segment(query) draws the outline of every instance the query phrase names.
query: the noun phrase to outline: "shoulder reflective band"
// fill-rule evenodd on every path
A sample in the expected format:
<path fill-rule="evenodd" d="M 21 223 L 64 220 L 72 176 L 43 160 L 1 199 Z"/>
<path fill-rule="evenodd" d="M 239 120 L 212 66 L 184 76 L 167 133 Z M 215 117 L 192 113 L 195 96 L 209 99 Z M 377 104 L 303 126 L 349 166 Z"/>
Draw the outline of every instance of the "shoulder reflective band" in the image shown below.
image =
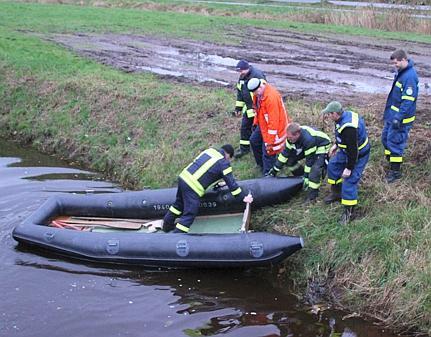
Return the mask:
<path fill-rule="evenodd" d="M 338 130 L 339 134 L 340 133 L 345 129 L 343 128 L 349 127 L 358 128 L 359 122 L 359 117 L 357 113 L 351 112 L 352 120 L 350 123 L 346 123 L 341 126 Z"/>
<path fill-rule="evenodd" d="M 395 83 L 395 86 L 401 89 L 402 91 L 402 87 L 403 87 L 401 83 L 398 81 Z"/>
<path fill-rule="evenodd" d="M 314 137 L 320 137 L 328 140 L 329 142 L 330 140 L 329 136 L 324 133 L 324 132 L 317 130 L 314 129 L 310 127 L 306 126 L 301 126 L 302 129 L 306 130 Z"/>
<path fill-rule="evenodd" d="M 393 105 L 392 104 L 391 109 L 397 112 L 399 112 L 399 108 Z"/>
<path fill-rule="evenodd" d="M 199 183 L 198 179 L 202 177 L 202 175 L 206 173 L 218 160 L 223 159 L 223 155 L 216 150 L 211 148 L 201 153 L 198 157 L 202 155 L 202 154 L 206 154 L 210 156 L 210 159 L 205 162 L 196 172 L 192 174 L 188 171 L 188 167 L 181 172 L 180 177 L 201 197 L 205 192 L 203 186 Z"/>

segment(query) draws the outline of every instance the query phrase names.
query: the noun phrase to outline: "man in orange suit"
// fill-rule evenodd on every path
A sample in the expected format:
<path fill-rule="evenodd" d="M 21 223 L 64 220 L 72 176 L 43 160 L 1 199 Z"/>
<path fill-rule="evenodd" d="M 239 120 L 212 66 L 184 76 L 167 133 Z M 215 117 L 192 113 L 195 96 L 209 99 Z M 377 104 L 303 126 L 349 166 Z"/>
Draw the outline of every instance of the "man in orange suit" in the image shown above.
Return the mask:
<path fill-rule="evenodd" d="M 277 154 L 283 150 L 287 135 L 286 130 L 287 126 L 290 121 L 289 117 L 284 106 L 283 100 L 279 92 L 272 86 L 265 81 L 257 78 L 251 78 L 247 85 L 249 91 L 254 93 L 253 100 L 256 112 L 254 123 L 256 126 L 250 138 L 250 142 L 257 165 L 261 168 L 263 175 L 267 175 L 275 163 Z"/>

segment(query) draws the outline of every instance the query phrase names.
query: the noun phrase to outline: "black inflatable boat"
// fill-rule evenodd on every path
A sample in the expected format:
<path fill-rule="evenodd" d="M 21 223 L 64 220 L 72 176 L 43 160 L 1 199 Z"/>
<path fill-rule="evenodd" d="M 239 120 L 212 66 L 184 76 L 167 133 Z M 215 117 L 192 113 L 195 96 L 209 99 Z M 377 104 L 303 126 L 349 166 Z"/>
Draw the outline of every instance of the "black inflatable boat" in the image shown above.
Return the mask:
<path fill-rule="evenodd" d="M 301 248 L 303 244 L 302 239 L 298 237 L 269 233 L 249 231 L 247 221 L 249 214 L 248 210 L 243 214 L 245 204 L 240 200 L 233 198 L 227 189 L 208 191 L 202 200 L 198 217 L 194 223 L 189 234 L 164 233 L 156 228 L 157 219 L 161 219 L 175 198 L 176 188 L 91 195 L 58 195 L 49 199 L 37 210 L 13 231 L 13 237 L 20 243 L 38 247 L 79 259 L 112 263 L 131 264 L 146 266 L 191 267 L 237 267 L 258 266 L 279 262 Z M 265 178 L 242 181 L 238 184 L 246 191 L 250 191 L 254 197 L 253 208 L 286 202 L 302 188 L 302 178 Z"/>

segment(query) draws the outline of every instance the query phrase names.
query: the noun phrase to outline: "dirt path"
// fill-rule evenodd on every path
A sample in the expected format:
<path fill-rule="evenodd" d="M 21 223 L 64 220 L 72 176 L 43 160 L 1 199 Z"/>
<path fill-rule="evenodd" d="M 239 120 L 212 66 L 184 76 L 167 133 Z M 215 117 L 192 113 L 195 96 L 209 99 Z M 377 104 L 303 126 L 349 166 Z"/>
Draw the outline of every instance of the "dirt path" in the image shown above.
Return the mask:
<path fill-rule="evenodd" d="M 55 35 L 48 38 L 69 48 L 81 55 L 92 58 L 102 63 L 129 72 L 149 71 L 167 77 L 182 81 L 203 83 L 211 85 L 232 86 L 236 83 L 238 76 L 234 68 L 238 60 L 243 58 L 265 71 L 269 80 L 284 94 L 320 101 L 331 99 L 340 99 L 361 105 L 370 101 L 369 94 L 386 95 L 392 83 L 393 74 L 388 59 L 391 52 L 396 48 L 403 48 L 408 51 L 415 62 L 420 78 L 421 99 L 429 105 L 431 101 L 431 58 L 428 44 L 380 40 L 361 37 L 343 37 L 332 35 L 323 36 L 286 31 L 255 28 L 250 28 L 246 31 L 230 33 L 241 39 L 241 46 L 231 46 L 181 39 L 156 38 L 147 36 L 106 34 L 102 35 L 79 34 L 73 35 Z"/>

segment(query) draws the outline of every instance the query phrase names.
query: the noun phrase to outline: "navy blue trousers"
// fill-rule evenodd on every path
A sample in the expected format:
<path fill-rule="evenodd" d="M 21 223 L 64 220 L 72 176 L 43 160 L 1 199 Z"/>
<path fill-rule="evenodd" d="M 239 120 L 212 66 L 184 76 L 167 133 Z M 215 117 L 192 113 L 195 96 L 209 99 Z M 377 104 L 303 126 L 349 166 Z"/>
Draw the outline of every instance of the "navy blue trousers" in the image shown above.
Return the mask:
<path fill-rule="evenodd" d="M 250 137 L 252 133 L 252 129 L 254 117 L 249 118 L 246 113 L 243 113 L 242 117 L 240 133 L 240 147 L 242 151 L 246 152 L 250 150 Z"/>
<path fill-rule="evenodd" d="M 353 169 L 350 176 L 347 178 L 342 178 L 342 173 L 346 167 L 347 161 L 347 156 L 344 151 L 338 150 L 335 156 L 330 159 L 328 165 L 327 169 L 328 179 L 328 183 L 333 185 L 342 183 L 341 196 L 342 198 L 341 203 L 346 206 L 355 206 L 358 202 L 358 186 L 360 179 L 369 159 L 369 151 L 359 157 L 354 168 Z"/>
<path fill-rule="evenodd" d="M 385 150 L 385 154 L 389 159 L 391 163 L 403 163 L 403 155 L 405 148 L 406 148 L 410 130 L 413 124 L 407 125 L 402 125 L 397 129 L 392 128 L 392 122 L 385 121 L 381 139 Z"/>
<path fill-rule="evenodd" d="M 250 142 L 253 153 L 255 158 L 256 164 L 262 168 L 263 175 L 269 172 L 274 165 L 276 161 L 276 155 L 268 155 L 263 140 L 259 126 L 255 128 L 250 138 Z"/>
<path fill-rule="evenodd" d="M 183 232 L 188 232 L 188 228 L 189 229 L 198 213 L 200 202 L 200 198 L 198 194 L 194 191 L 180 178 L 178 181 L 178 187 L 176 196 L 176 200 L 164 217 L 164 227 L 169 229 L 174 227 L 175 219 L 179 217 L 175 227 Z"/>

